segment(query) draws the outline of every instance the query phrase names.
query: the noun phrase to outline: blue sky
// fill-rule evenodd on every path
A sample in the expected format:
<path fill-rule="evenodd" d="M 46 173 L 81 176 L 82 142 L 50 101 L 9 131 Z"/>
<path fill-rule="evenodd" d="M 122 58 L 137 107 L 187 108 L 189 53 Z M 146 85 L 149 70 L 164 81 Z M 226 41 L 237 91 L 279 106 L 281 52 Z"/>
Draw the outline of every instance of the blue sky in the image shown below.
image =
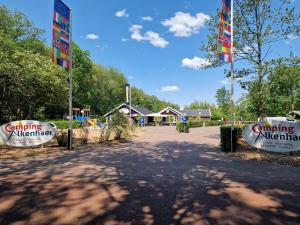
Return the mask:
<path fill-rule="evenodd" d="M 102 65 L 115 67 L 124 73 L 133 85 L 144 90 L 146 93 L 155 95 L 159 98 L 173 102 L 183 106 L 196 100 L 201 101 L 215 102 L 215 94 L 217 89 L 225 85 L 229 88 L 228 80 L 224 80 L 224 68 L 230 69 L 228 64 L 220 68 L 205 70 L 196 70 L 192 67 L 200 61 L 194 57 L 203 58 L 205 54 L 200 51 L 201 42 L 206 40 L 207 28 L 202 22 L 209 14 L 215 14 L 217 8 L 220 8 L 221 0 L 212 0 L 208 1 L 200 0 L 153 0 L 149 1 L 133 0 L 65 0 L 64 2 L 73 9 L 73 39 L 82 49 L 89 50 L 93 61 Z M 44 38 L 49 45 L 51 44 L 53 0 L 0 0 L 0 4 L 6 5 L 9 9 L 22 11 L 40 28 L 45 30 Z M 287 56 L 292 49 L 299 56 L 300 38 L 291 37 L 291 39 L 283 41 L 274 45 L 273 56 Z M 243 92 L 237 83 L 235 89 L 235 100 L 239 98 Z M 294 0 L 293 2 L 299 13 L 300 7 L 300 0 Z M 246 63 L 241 62 L 234 65 L 238 67 L 246 67 Z"/>

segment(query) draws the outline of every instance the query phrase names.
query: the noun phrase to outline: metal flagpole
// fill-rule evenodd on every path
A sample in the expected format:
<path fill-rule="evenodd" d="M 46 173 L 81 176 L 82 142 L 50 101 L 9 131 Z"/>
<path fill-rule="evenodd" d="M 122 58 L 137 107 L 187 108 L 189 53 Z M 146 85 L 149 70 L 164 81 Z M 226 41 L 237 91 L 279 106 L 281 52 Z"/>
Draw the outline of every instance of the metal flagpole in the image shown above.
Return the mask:
<path fill-rule="evenodd" d="M 235 0 L 231 0 L 231 152 L 233 152 L 234 151 L 233 142 L 234 122 L 235 118 L 234 117 L 234 69 L 233 62 L 234 58 L 233 49 L 233 40 L 234 34 L 233 29 L 234 31 L 233 22 L 233 11 L 234 13 L 233 5 L 233 1 Z"/>
<path fill-rule="evenodd" d="M 72 130 L 73 132 L 72 123 L 73 119 L 72 102 L 72 9 L 70 9 L 70 36 L 69 53 L 70 60 L 69 63 L 69 121 L 68 138 L 68 149 L 71 150 L 72 150 Z"/>
<path fill-rule="evenodd" d="M 131 107 L 132 109 L 131 104 L 131 84 L 129 84 L 129 98 L 130 112 L 130 125 L 132 125 L 132 114 Z"/>

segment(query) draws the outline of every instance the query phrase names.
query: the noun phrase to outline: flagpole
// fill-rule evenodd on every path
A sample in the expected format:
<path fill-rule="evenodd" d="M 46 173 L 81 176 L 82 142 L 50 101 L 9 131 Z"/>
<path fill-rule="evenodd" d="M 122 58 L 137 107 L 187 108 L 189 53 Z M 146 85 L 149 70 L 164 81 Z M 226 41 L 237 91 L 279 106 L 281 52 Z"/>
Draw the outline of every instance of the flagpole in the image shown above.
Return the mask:
<path fill-rule="evenodd" d="M 233 11 L 234 13 L 233 2 L 235 0 L 231 0 L 231 152 L 234 152 L 233 141 L 234 125 L 235 121 L 234 112 L 234 68 L 233 64 L 234 58 L 233 46 L 234 34 L 233 29 L 234 31 L 233 22 Z"/>
<path fill-rule="evenodd" d="M 71 150 L 72 150 L 72 137 L 73 132 L 72 123 L 73 119 L 72 102 L 72 9 L 70 9 L 70 36 L 69 53 L 70 60 L 69 63 L 69 121 L 68 138 L 68 149 Z"/>

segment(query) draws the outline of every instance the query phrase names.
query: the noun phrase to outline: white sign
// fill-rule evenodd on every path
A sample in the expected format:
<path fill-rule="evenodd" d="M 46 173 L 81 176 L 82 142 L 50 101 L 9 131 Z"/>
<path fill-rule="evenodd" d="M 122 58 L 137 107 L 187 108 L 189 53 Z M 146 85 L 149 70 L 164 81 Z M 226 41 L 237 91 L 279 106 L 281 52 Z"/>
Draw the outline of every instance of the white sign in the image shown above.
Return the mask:
<path fill-rule="evenodd" d="M 14 121 L 0 126 L 0 142 L 1 142 L 7 145 L 18 147 L 23 147 L 40 145 L 49 141 L 55 137 L 56 133 L 56 129 L 48 123 L 31 120 L 22 120 L 20 121 Z"/>
<path fill-rule="evenodd" d="M 265 121 L 263 122 L 258 122 L 250 125 L 243 130 L 243 137 L 246 142 L 255 147 L 261 149 L 268 151 L 279 152 L 287 152 L 296 151 L 300 150 L 300 125 L 295 123 L 288 122 L 282 121 Z"/>
<path fill-rule="evenodd" d="M 130 110 L 129 112 L 129 109 L 125 108 L 122 108 L 118 111 L 121 113 L 125 114 L 129 114 Z"/>

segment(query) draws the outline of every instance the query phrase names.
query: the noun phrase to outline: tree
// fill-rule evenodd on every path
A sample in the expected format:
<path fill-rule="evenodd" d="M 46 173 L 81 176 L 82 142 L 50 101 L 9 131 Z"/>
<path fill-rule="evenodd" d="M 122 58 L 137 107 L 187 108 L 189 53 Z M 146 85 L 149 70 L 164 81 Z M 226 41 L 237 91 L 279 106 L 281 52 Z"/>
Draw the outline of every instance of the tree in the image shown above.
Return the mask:
<path fill-rule="evenodd" d="M 226 90 L 225 86 L 216 90 L 216 95 L 215 97 L 220 110 L 221 110 L 221 113 L 217 112 L 219 110 L 214 110 L 216 111 L 215 114 L 219 116 L 222 115 L 222 117 L 229 118 L 230 98 L 230 94 L 229 90 Z"/>
<path fill-rule="evenodd" d="M 205 102 L 195 101 L 193 102 L 185 108 L 190 109 L 207 109 L 211 108 L 211 104 L 208 102 L 203 101 Z"/>
<path fill-rule="evenodd" d="M 284 65 L 280 65 L 272 71 L 268 77 L 266 84 L 266 112 L 268 116 L 285 116 L 289 111 L 296 110 L 300 109 L 299 99 L 300 87 L 300 66 L 290 65 L 292 66 Z"/>
<path fill-rule="evenodd" d="M 264 100 L 264 80 L 268 74 L 269 57 L 271 52 L 271 44 L 289 37 L 300 35 L 300 26 L 299 21 L 300 15 L 295 12 L 295 8 L 290 5 L 291 1 L 285 0 L 280 0 L 280 5 L 275 4 L 275 1 L 269 0 L 234 0 L 234 34 L 235 60 L 246 60 L 249 62 L 250 68 L 237 70 L 235 71 L 236 77 L 241 77 L 253 75 L 255 84 L 256 92 L 258 103 L 256 106 L 257 115 L 262 118 L 266 108 Z M 209 33 L 207 43 L 203 44 L 202 48 L 207 54 L 207 58 L 212 62 L 212 66 L 218 66 L 220 65 L 215 57 L 217 36 L 217 25 L 219 21 L 219 16 L 214 16 L 209 22 Z M 242 86 L 251 85 L 251 82 L 244 82 Z"/>

